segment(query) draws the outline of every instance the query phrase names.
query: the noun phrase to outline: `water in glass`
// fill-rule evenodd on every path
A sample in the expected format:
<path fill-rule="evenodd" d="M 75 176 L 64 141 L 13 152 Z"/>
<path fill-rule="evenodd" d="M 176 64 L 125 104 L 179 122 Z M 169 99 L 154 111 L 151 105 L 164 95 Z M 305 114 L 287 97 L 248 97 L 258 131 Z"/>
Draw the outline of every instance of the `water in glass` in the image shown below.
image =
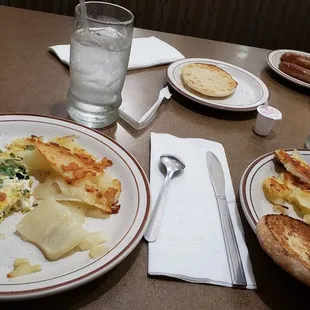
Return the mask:
<path fill-rule="evenodd" d="M 100 26 L 90 27 L 88 31 L 82 28 L 76 29 L 71 38 L 70 65 L 70 88 L 68 93 L 69 101 L 69 106 L 68 111 L 71 117 L 78 122 L 91 127 L 104 127 L 116 121 L 118 117 L 118 109 L 121 104 L 121 92 L 126 74 L 127 70 L 132 38 L 131 30 L 126 29 L 119 32 L 117 27 L 108 25 Z"/>

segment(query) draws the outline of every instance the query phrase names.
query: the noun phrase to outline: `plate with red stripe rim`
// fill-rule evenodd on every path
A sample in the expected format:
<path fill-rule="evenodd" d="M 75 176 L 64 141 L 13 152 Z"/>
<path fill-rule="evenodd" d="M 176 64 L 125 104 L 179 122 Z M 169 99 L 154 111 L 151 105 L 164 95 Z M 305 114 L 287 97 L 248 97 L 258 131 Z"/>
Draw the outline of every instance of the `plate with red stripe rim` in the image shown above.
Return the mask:
<path fill-rule="evenodd" d="M 285 53 L 295 53 L 300 54 L 304 56 L 310 57 L 310 53 L 307 53 L 302 51 L 285 49 L 281 49 L 279 50 L 275 50 L 269 53 L 266 58 L 267 63 L 270 68 L 275 72 L 284 78 L 300 86 L 307 87 L 305 88 L 310 88 L 310 83 L 308 83 L 293 77 L 285 73 L 279 69 L 280 60 L 281 56 Z"/>
<path fill-rule="evenodd" d="M 279 173 L 284 171 L 284 169 L 276 158 L 272 151 L 271 152 L 261 156 L 252 162 L 246 169 L 241 179 L 239 190 L 239 195 L 242 208 L 247 220 L 254 232 L 256 231 L 256 226 L 260 218 L 267 214 L 276 214 L 273 210 L 273 206 L 265 197 L 262 187 L 263 182 L 265 178 L 279 175 Z M 306 162 L 310 163 L 310 150 L 299 149 L 300 154 L 302 155 Z M 292 207 L 288 206 L 288 215 L 294 218 L 301 219 L 295 212 Z M 293 152 L 293 149 L 286 149 L 285 151 L 290 154 Z"/>
<path fill-rule="evenodd" d="M 150 211 L 150 192 L 148 180 L 142 168 L 132 154 L 114 140 L 98 131 L 88 128 L 70 121 L 42 115 L 18 114 L 0 114 L 0 148 L 14 139 L 33 135 L 42 136 L 47 139 L 59 136 L 77 135 L 77 142 L 89 152 L 99 158 L 105 156 L 113 161 L 113 165 L 108 168 L 108 173 L 122 182 L 122 192 L 119 201 L 121 205 L 119 213 L 111 215 L 107 220 L 87 218 L 85 230 L 96 231 L 98 227 L 105 233 L 109 250 L 105 255 L 94 259 L 90 258 L 87 251 L 79 252 L 52 262 L 47 260 L 35 245 L 22 241 L 15 233 L 15 226 L 24 215 L 17 212 L 3 220 L 0 224 L 0 233 L 5 234 L 5 239 L 0 240 L 0 258 L 1 262 L 0 271 L 0 300 L 14 300 L 41 297 L 62 292 L 84 284 L 106 273 L 126 258 L 137 245 L 143 236 Z M 28 258 L 32 264 L 40 264 L 43 269 L 39 272 L 16 278 L 7 279 L 6 274 L 12 269 L 14 260 L 18 257 Z"/>
<path fill-rule="evenodd" d="M 269 90 L 263 81 L 258 77 L 252 73 L 242 68 L 232 64 L 214 59 L 200 58 L 187 58 L 175 62 L 170 65 L 167 70 L 167 79 L 169 83 L 177 92 L 191 100 L 201 105 L 221 110 L 240 112 L 252 111 L 258 109 L 256 108 L 269 100 Z M 234 93 L 229 96 L 220 98 L 205 96 L 193 90 L 186 86 L 182 79 L 182 68 L 185 66 L 193 63 L 214 65 L 224 70 L 232 76 L 232 77 L 238 84 Z"/>

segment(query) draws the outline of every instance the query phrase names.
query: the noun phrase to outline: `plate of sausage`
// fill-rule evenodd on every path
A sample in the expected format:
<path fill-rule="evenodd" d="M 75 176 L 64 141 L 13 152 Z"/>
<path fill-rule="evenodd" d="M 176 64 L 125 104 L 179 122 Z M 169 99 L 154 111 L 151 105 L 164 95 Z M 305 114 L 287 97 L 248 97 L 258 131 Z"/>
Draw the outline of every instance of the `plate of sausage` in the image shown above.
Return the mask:
<path fill-rule="evenodd" d="M 282 50 L 275 50 L 268 54 L 266 59 L 268 64 L 273 71 L 290 81 L 301 86 L 305 87 L 310 88 L 310 53 L 294 50 L 280 49 Z"/>

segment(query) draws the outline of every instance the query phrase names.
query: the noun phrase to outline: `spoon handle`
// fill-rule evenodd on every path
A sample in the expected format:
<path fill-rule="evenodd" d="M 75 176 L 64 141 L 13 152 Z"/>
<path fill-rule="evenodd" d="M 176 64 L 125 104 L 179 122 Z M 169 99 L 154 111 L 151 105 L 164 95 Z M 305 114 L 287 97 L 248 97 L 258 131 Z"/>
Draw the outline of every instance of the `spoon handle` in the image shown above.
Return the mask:
<path fill-rule="evenodd" d="M 150 221 L 145 234 L 144 233 L 144 238 L 149 242 L 155 242 L 158 236 L 159 229 L 165 204 L 166 197 L 168 186 L 172 176 L 172 175 L 173 174 L 167 173 L 166 177 L 158 197 L 154 206 L 151 214 Z"/>

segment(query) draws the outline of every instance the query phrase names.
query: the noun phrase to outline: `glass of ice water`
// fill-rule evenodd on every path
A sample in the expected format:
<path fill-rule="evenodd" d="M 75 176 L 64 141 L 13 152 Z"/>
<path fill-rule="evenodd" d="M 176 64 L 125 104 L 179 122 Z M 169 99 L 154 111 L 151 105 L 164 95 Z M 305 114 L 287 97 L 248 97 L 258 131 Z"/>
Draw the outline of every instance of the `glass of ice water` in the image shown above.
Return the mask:
<path fill-rule="evenodd" d="M 82 13 L 81 5 L 77 5 L 75 9 L 73 32 L 71 39 L 70 56 L 70 87 L 68 93 L 69 102 L 68 111 L 72 119 L 89 127 L 98 128 L 105 127 L 115 122 L 118 118 L 119 113 L 118 110 L 122 101 L 121 93 L 123 86 L 127 70 L 132 40 L 133 24 L 134 16 L 130 11 L 120 6 L 104 2 L 95 1 L 85 2 L 87 14 L 87 19 Z"/>

